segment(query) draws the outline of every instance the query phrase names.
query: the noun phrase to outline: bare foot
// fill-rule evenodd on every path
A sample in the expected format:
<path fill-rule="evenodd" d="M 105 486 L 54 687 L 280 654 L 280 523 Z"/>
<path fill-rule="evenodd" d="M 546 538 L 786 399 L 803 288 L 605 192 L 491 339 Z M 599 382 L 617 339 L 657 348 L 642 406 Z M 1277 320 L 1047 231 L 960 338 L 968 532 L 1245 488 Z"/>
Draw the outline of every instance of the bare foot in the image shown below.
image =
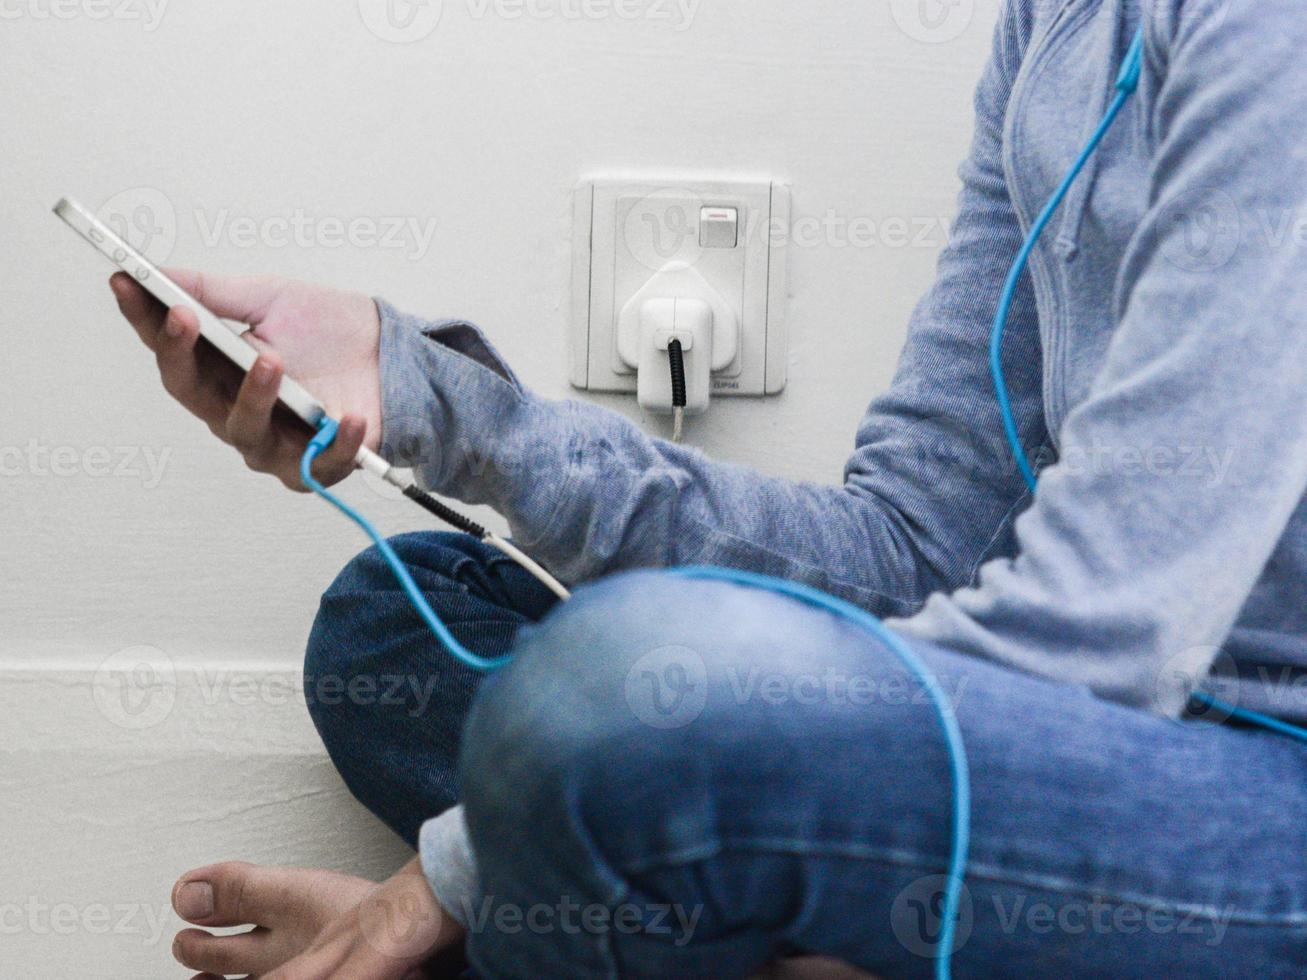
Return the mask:
<path fill-rule="evenodd" d="M 180 917 L 195 925 L 213 928 L 252 925 L 254 929 L 231 936 L 215 936 L 202 929 L 186 929 L 176 934 L 172 954 L 181 964 L 200 973 L 195 980 L 214 980 L 225 975 L 259 977 L 303 952 L 327 924 L 355 907 L 379 885 L 373 882 L 326 870 L 258 866 L 244 862 L 226 862 L 186 872 L 173 888 L 172 905 Z"/>
<path fill-rule="evenodd" d="M 305 952 L 326 926 L 359 905 L 368 895 L 380 887 L 377 883 L 327 870 L 261 866 L 243 862 L 224 862 L 189 871 L 173 886 L 172 905 L 180 917 L 194 925 L 217 928 L 251 925 L 254 929 L 229 936 L 215 936 L 203 929 L 183 929 L 174 940 L 173 955 L 182 965 L 200 972 L 191 980 L 218 980 L 226 974 L 257 978 Z M 774 962 L 752 980 L 875 980 L 869 976 L 834 960 L 809 957 Z M 435 961 L 424 968 L 430 976 L 458 975 Z"/>

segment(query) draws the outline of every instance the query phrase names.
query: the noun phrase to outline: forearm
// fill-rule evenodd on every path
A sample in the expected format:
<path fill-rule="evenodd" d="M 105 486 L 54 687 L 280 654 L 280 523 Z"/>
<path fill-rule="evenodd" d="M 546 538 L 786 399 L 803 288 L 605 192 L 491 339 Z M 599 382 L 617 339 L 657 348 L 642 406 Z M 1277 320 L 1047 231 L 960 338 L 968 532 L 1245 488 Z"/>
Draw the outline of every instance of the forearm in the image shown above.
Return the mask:
<path fill-rule="evenodd" d="M 813 584 L 885 614 L 903 613 L 920 604 L 933 586 L 919 559 L 908 525 L 883 499 L 852 482 L 840 487 L 773 479 L 743 467 L 713 462 L 695 450 L 651 438 L 619 414 L 581 402 L 545 400 L 525 390 L 475 329 L 460 323 L 426 323 L 382 304 L 383 452 L 416 468 L 420 481 L 436 492 L 494 508 L 509 520 L 514 537 L 565 579 L 578 582 L 621 569 L 707 563 L 747 568 Z"/>
<path fill-rule="evenodd" d="M 487 503 L 509 519 L 515 537 L 573 583 L 624 568 L 709 563 L 766 572 L 830 591 L 881 615 L 906 615 L 933 593 L 969 583 L 983 559 L 1012 552 L 1012 519 L 1024 502 L 1024 487 L 1002 454 L 970 433 L 991 416 L 998 425 L 986 363 L 992 299 L 1022 236 L 1005 184 L 1001 147 L 1002 121 L 1026 30 L 1006 19 L 996 34 L 995 53 L 977 93 L 977 135 L 962 174 L 960 207 L 935 285 L 916 308 L 894 386 L 872 405 L 860 426 L 842 486 L 789 482 L 710 460 L 690 449 L 650 438 L 622 416 L 586 403 L 546 401 L 526 391 L 475 329 L 459 323 L 428 324 L 382 305 L 383 437 L 392 455 L 412 460 L 428 488 L 471 502 Z M 1038 363 L 1013 366 L 1009 380 L 1023 440 L 1036 447 L 1045 439 Z M 1013 345 L 1039 343 L 1033 288 L 1024 280 L 1015 302 L 1009 334 Z"/>

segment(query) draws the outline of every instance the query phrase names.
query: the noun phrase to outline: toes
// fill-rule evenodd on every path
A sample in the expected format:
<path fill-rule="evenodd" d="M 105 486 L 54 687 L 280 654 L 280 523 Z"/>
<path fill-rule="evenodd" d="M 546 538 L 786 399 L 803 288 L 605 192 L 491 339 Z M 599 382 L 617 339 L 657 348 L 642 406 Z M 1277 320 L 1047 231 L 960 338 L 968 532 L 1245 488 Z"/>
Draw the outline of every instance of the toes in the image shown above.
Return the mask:
<path fill-rule="evenodd" d="M 194 922 L 203 922 L 212 918 L 215 910 L 214 890 L 210 882 L 204 881 L 192 881 L 188 882 L 179 882 L 174 888 L 172 895 L 172 904 L 175 910 L 184 920 Z"/>
<path fill-rule="evenodd" d="M 265 899 L 267 870 L 246 862 L 225 862 L 186 872 L 175 885 L 172 892 L 172 907 L 183 920 L 197 925 L 223 927 L 249 924 L 268 925 Z"/>
<path fill-rule="evenodd" d="M 172 947 L 173 956 L 181 964 L 206 976 L 244 975 L 261 973 L 278 965 L 267 961 L 271 959 L 266 929 L 258 929 L 236 935 L 216 936 L 199 929 L 187 929 L 177 934 Z"/>

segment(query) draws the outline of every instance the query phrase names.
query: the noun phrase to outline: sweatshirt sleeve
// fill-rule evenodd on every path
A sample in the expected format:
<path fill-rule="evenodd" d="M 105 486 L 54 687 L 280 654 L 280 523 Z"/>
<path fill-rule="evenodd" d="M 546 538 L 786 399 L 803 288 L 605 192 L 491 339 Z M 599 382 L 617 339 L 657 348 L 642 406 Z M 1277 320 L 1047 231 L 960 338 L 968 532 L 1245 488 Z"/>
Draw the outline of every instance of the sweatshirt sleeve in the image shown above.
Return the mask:
<path fill-rule="evenodd" d="M 1307 490 L 1307 254 L 1302 235 L 1267 233 L 1303 215 L 1307 159 L 1307 22 L 1300 0 L 1230 0 L 1215 19 L 1212 4 L 1169 1 L 1159 5 L 1148 40 L 1148 70 L 1157 85 L 1146 123 L 1153 149 L 1147 212 L 1129 246 L 1117 286 L 1117 326 L 1101 373 L 1063 428 L 1060 458 L 1107 460 L 1111 465 L 1055 465 L 1044 472 L 1032 508 L 1018 520 L 1018 554 L 986 565 L 976 587 L 932 598 L 920 614 L 896 626 L 909 635 L 1089 688 L 1111 699 L 1173 715 L 1181 713 L 1197 679 L 1204 676 Z M 1198 451 L 1221 462 L 1219 480 L 1182 466 L 1148 464 Z"/>
<path fill-rule="evenodd" d="M 476 865 L 468 834 L 464 808 L 459 805 L 424 823 L 419 832 L 419 852 L 422 868 L 442 909 L 467 930 L 475 926 L 480 889 Z"/>
<path fill-rule="evenodd" d="M 883 616 L 911 614 L 931 593 L 970 582 L 984 558 L 1011 551 L 1013 515 L 1029 498 L 1004 450 L 985 359 L 992 309 L 1021 235 L 1004 178 L 1000 136 L 1010 90 L 1030 26 L 1009 13 L 996 30 L 993 56 L 977 91 L 974 145 L 961 170 L 961 204 L 933 286 L 914 312 L 894 384 L 872 405 L 860 425 L 841 486 L 787 481 L 709 459 L 692 448 L 654 439 L 617 413 L 577 401 L 549 401 L 526 391 L 476 328 L 459 321 L 428 322 L 405 316 L 381 302 L 385 448 L 394 459 L 414 464 L 422 483 L 435 492 L 491 506 L 508 519 L 514 536 L 566 580 L 578 582 L 622 569 L 690 564 L 726 565 L 776 575 L 827 590 Z M 1022 435 L 1032 447 L 1045 442 L 1037 359 L 1014 367 L 1010 380 Z M 1012 344 L 1039 345 L 1032 286 L 1024 281 L 1009 326 Z"/>

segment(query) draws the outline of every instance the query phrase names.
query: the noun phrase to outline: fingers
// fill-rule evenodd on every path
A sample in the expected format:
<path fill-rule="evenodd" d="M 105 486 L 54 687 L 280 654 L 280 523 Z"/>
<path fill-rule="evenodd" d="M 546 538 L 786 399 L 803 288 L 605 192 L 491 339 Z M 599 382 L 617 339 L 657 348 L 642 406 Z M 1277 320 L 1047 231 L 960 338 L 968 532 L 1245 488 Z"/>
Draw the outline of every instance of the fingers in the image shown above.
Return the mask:
<path fill-rule="evenodd" d="M 225 417 L 227 409 L 227 391 L 217 378 L 201 374 L 198 358 L 199 322 L 192 310 L 179 306 L 169 312 L 128 275 L 118 272 L 110 281 L 120 309 L 142 340 L 155 354 L 165 390 L 190 411 L 208 423 L 212 430 Z"/>
<path fill-rule="evenodd" d="M 167 392 L 193 414 L 201 418 L 213 429 L 226 415 L 228 408 L 228 392 L 215 371 L 204 369 L 198 357 L 199 326 L 194 311 L 181 307 L 176 307 L 167 313 L 154 348 L 163 386 Z"/>
<path fill-rule="evenodd" d="M 180 400 L 198 386 L 199 380 L 195 354 L 195 348 L 199 338 L 199 323 L 193 310 L 177 307 L 164 314 L 161 330 L 155 342 L 154 348 L 165 388 L 175 398 Z"/>
<path fill-rule="evenodd" d="M 305 491 L 300 472 L 301 459 L 308 443 L 307 436 L 293 430 L 274 416 L 282 370 L 276 354 L 266 351 L 261 354 L 240 388 L 226 421 L 224 436 L 243 455 L 248 466 L 254 471 L 276 474 L 290 490 Z M 366 436 L 366 423 L 358 417 L 347 416 L 340 421 L 335 440 L 314 461 L 311 472 L 318 481 L 328 486 L 344 480 L 355 468 L 354 459 Z"/>
<path fill-rule="evenodd" d="M 147 346 L 154 350 L 163 326 L 165 314 L 164 307 L 130 276 L 124 272 L 117 272 L 110 278 L 110 285 L 121 312 Z"/>
<path fill-rule="evenodd" d="M 354 460 L 363 442 L 366 432 L 366 423 L 359 417 L 347 415 L 341 419 L 334 442 L 313 462 L 312 474 L 319 482 L 329 486 L 346 478 L 355 469 Z"/>
<path fill-rule="evenodd" d="M 269 472 L 276 468 L 276 453 L 280 440 L 274 431 L 272 414 L 277 402 L 278 389 L 282 378 L 282 369 L 279 357 L 271 352 L 263 352 L 257 359 L 241 385 L 225 423 L 225 437 L 244 457 L 251 469 L 262 472 Z"/>
<path fill-rule="evenodd" d="M 329 487 L 349 476 L 355 469 L 354 459 L 366 436 L 366 423 L 358 417 L 346 416 L 339 423 L 336 436 L 330 446 L 314 460 L 311 469 L 312 476 L 320 483 Z M 302 481 L 300 466 L 307 439 L 287 436 L 283 440 L 279 451 L 282 457 L 276 465 L 275 469 L 286 488 L 302 493 L 310 491 Z"/>
<path fill-rule="evenodd" d="M 306 436 L 293 430 L 274 416 L 282 370 L 276 354 L 266 351 L 261 354 L 240 388 L 226 421 L 224 436 L 244 457 L 248 466 L 256 471 L 276 474 L 289 489 L 305 491 L 300 476 L 300 462 L 308 441 Z M 367 424 L 359 418 L 348 416 L 341 421 L 333 443 L 313 462 L 312 474 L 323 485 L 331 485 L 345 479 L 354 469 L 354 459 L 365 437 Z"/>
<path fill-rule="evenodd" d="M 298 470 L 307 439 L 299 428 L 277 417 L 277 395 L 284 371 L 279 356 L 267 343 L 247 334 L 261 354 L 245 377 L 224 360 L 215 365 L 212 349 L 200 346 L 199 322 L 194 311 L 182 305 L 167 311 L 130 276 L 118 272 L 110 281 L 120 309 L 146 345 L 155 352 L 164 387 L 172 397 L 208 424 L 214 435 L 238 448 L 252 470 L 276 474 L 289 489 L 304 490 Z M 186 269 L 171 269 L 167 274 L 218 316 L 258 324 L 286 281 L 272 278 L 222 279 Z M 367 422 L 361 418 L 343 417 L 335 441 L 314 461 L 313 476 L 325 485 L 336 484 L 354 471 L 354 458 L 367 436 Z"/>

